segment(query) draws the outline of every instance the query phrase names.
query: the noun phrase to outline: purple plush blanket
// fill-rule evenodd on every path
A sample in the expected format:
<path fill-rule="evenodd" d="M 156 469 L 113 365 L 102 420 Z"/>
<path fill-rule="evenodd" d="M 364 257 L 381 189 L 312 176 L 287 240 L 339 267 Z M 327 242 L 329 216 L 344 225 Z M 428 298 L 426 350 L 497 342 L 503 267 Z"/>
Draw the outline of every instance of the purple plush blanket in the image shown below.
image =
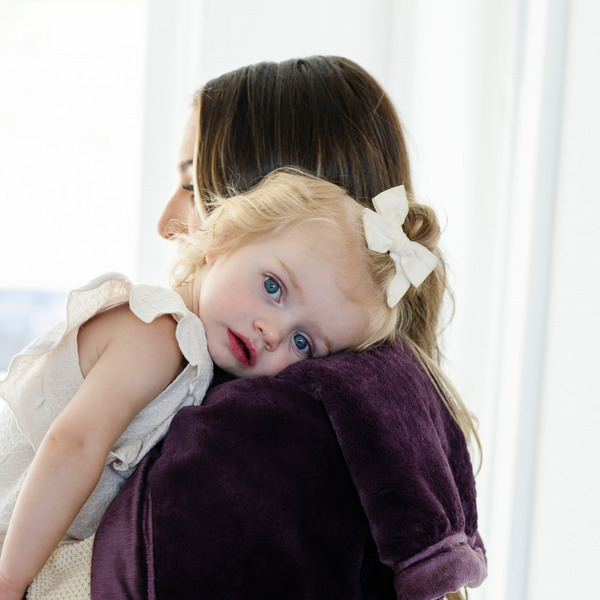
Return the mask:
<path fill-rule="evenodd" d="M 473 472 L 464 439 L 410 354 L 400 345 L 299 363 L 276 377 L 238 380 L 214 387 L 201 407 L 183 409 L 175 418 L 162 447 L 148 455 L 109 508 L 97 532 L 92 569 L 92 597 L 96 599 L 133 598 L 199 598 L 215 600 L 270 599 L 436 599 L 465 585 L 478 586 L 486 575 L 485 553 L 478 533 Z"/>

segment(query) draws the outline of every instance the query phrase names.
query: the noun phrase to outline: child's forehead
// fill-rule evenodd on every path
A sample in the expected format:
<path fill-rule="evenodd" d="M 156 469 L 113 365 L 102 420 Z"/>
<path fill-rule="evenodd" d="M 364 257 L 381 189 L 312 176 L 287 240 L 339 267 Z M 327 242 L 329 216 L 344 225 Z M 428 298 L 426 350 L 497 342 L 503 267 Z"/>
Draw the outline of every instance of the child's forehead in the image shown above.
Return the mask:
<path fill-rule="evenodd" d="M 332 265 L 345 261 L 347 254 L 342 247 L 348 245 L 339 242 L 331 233 L 330 228 L 326 228 L 318 223 L 306 223 L 275 235 L 269 236 L 261 240 L 258 245 L 263 247 L 270 252 L 282 251 L 289 255 L 297 254 L 299 258 L 318 255 L 319 259 Z"/>
<path fill-rule="evenodd" d="M 318 230 L 308 231 L 299 230 L 293 235 L 288 237 L 282 236 L 274 242 L 271 248 L 275 259 L 288 271 L 302 271 L 306 277 L 318 276 L 332 281 L 343 295 L 350 300 L 356 301 L 361 297 L 361 304 L 365 298 L 371 297 L 374 289 L 371 279 L 367 273 L 359 252 L 345 244 L 338 245 L 326 236 L 320 235 Z"/>
<path fill-rule="evenodd" d="M 302 271 L 307 275 L 306 269 L 312 269 L 315 275 L 318 273 L 334 281 L 343 293 L 348 297 L 355 296 L 357 286 L 361 285 L 365 278 L 364 262 L 361 258 L 359 248 L 360 240 L 356 240 L 348 231 L 335 231 L 344 228 L 314 220 L 310 220 L 285 229 L 280 229 L 276 234 L 270 233 L 248 239 L 246 243 L 233 250 L 234 254 L 238 252 L 249 260 L 265 260 L 282 268 L 290 274 L 297 271 Z M 242 264 L 239 268 L 246 268 Z"/>

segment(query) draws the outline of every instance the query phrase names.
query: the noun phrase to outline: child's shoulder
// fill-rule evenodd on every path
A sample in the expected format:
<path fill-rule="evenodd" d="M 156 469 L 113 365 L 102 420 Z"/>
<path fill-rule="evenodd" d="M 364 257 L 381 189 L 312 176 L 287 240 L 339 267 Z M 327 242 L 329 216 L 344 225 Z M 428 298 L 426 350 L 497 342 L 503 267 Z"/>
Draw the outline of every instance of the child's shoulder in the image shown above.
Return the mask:
<path fill-rule="evenodd" d="M 106 340 L 110 338 L 123 338 L 143 336 L 145 341 L 157 340 L 162 341 L 164 336 L 175 336 L 177 324 L 174 318 L 169 314 L 159 315 L 150 322 L 145 322 L 132 311 L 128 303 L 124 303 L 110 308 L 99 313 L 86 322 L 80 329 L 79 336 L 93 335 Z"/>
<path fill-rule="evenodd" d="M 148 323 L 140 319 L 131 309 L 127 302 L 110 308 L 96 315 L 87 321 L 80 329 L 78 333 L 78 347 L 81 370 L 84 378 L 109 345 L 121 347 L 124 352 L 141 351 L 159 356 L 162 361 L 174 362 L 181 362 L 181 351 L 176 339 L 176 332 L 177 324 L 173 317 L 169 314 L 158 316 Z"/>

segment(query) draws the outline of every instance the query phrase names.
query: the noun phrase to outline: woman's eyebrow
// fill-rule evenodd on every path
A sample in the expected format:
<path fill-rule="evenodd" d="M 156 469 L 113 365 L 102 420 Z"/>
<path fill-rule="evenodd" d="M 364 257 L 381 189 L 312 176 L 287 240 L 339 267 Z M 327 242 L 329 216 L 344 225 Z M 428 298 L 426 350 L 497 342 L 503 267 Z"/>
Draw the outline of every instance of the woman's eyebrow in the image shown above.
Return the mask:
<path fill-rule="evenodd" d="M 193 159 L 189 159 L 181 162 L 178 167 L 180 172 L 183 173 L 186 171 L 189 166 L 193 165 Z"/>

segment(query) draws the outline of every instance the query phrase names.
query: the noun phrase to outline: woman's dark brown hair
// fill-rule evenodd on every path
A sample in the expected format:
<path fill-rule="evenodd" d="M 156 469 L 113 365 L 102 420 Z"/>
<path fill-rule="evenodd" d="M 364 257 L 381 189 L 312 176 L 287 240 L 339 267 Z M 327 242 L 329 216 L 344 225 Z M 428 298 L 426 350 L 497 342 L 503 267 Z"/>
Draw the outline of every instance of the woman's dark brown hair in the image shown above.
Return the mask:
<path fill-rule="evenodd" d="M 197 163 L 197 174 L 201 196 L 204 190 L 223 196 L 232 185 L 240 192 L 247 190 L 275 168 L 289 166 L 301 167 L 312 174 L 344 187 L 352 196 L 369 207 L 371 198 L 388 188 L 404 184 L 408 193 L 412 190 L 408 155 L 401 126 L 393 105 L 381 87 L 366 71 L 348 59 L 328 56 L 316 56 L 289 60 L 280 63 L 266 62 L 244 67 L 208 82 L 199 93 L 199 125 L 200 145 Z"/>
<path fill-rule="evenodd" d="M 390 99 L 373 77 L 351 60 L 332 56 L 314 56 L 309 58 L 287 60 L 280 63 L 266 62 L 244 67 L 209 81 L 197 94 L 194 102 L 199 108 L 199 142 L 196 159 L 196 172 L 201 213 L 211 212 L 210 195 L 225 197 L 234 192 L 242 193 L 260 182 L 268 173 L 279 167 L 294 166 L 341 186 L 355 199 L 373 210 L 372 197 L 394 186 L 404 185 L 410 199 L 412 194 L 409 158 L 400 121 Z M 437 337 L 441 304 L 446 287 L 445 262 L 440 257 L 439 266 L 418 289 L 412 288 L 403 301 L 405 335 L 435 361 L 439 360 Z M 431 226 L 426 215 L 410 211 L 404 228 L 409 238 L 420 242 L 431 237 Z"/>

